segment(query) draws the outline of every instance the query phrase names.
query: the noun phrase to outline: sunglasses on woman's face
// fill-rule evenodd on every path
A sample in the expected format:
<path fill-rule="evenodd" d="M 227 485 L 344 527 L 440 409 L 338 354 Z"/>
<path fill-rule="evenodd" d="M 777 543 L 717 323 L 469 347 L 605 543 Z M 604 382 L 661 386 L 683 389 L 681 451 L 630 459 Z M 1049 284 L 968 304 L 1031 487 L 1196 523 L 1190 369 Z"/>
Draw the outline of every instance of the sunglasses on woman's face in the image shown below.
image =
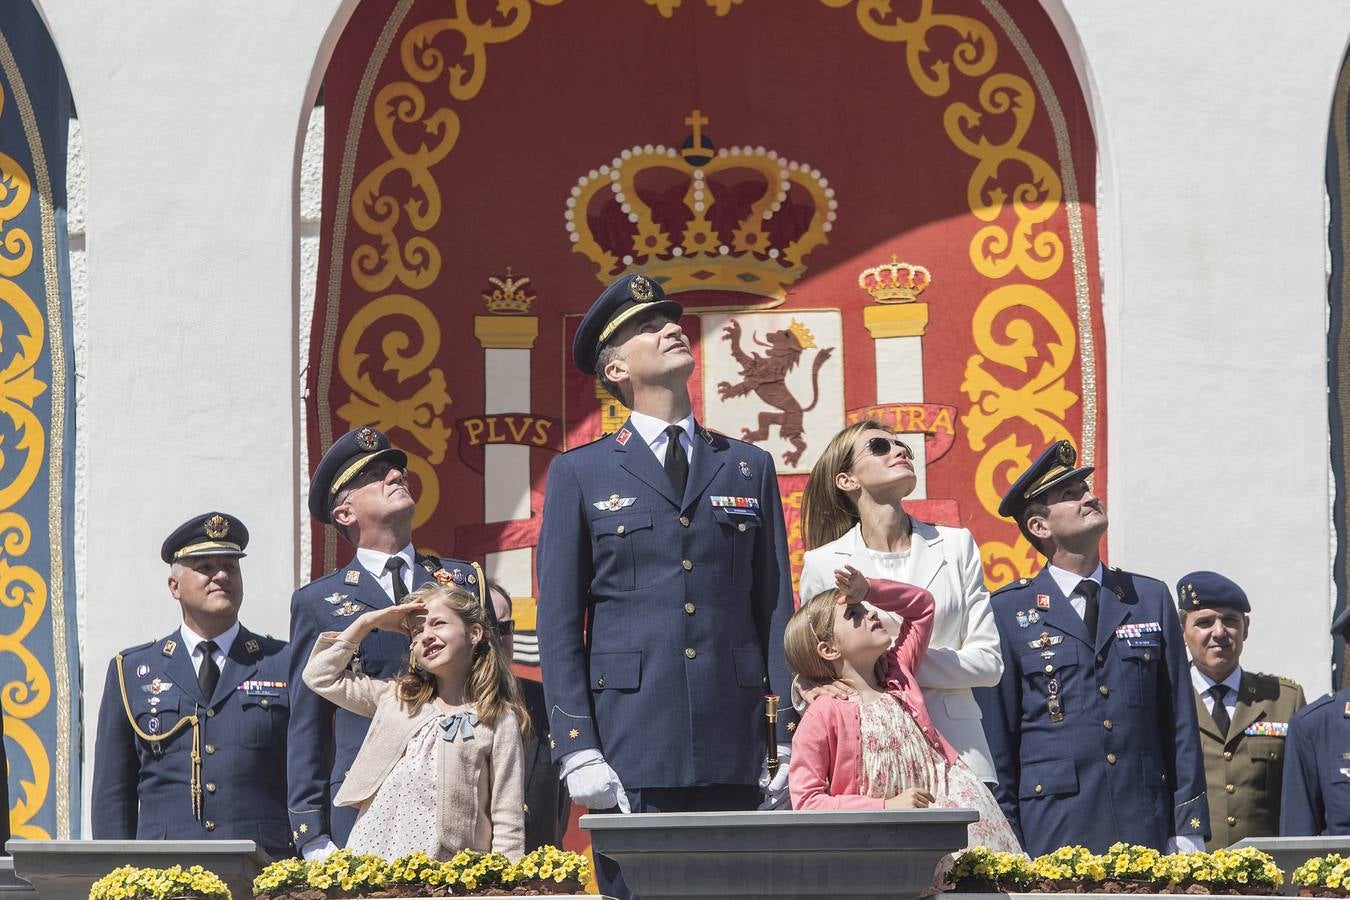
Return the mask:
<path fill-rule="evenodd" d="M 901 457 L 908 459 L 914 459 L 914 453 L 907 444 L 898 438 L 886 438 L 873 436 L 866 441 L 866 447 L 871 454 L 878 457 L 884 457 L 891 453 L 894 449 L 899 448 Z"/>
<path fill-rule="evenodd" d="M 497 622 L 495 627 L 497 634 L 503 637 L 514 635 L 515 625 L 514 620 L 510 619 L 505 619 Z"/>

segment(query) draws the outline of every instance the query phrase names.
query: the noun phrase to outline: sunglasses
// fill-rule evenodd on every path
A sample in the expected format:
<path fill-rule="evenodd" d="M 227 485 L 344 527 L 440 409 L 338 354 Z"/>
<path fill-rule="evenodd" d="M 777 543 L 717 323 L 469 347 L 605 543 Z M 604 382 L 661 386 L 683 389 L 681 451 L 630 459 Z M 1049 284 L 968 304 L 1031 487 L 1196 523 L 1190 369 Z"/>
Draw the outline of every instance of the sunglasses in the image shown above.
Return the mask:
<path fill-rule="evenodd" d="M 500 620 L 496 623 L 495 628 L 497 634 L 502 637 L 513 636 L 515 629 L 515 625 L 514 620 L 509 619 L 505 620 Z"/>
<path fill-rule="evenodd" d="M 878 457 L 884 457 L 891 453 L 893 449 L 899 448 L 901 457 L 912 460 L 914 456 L 912 449 L 903 441 L 897 438 L 870 437 L 866 442 L 866 447 L 871 454 Z"/>

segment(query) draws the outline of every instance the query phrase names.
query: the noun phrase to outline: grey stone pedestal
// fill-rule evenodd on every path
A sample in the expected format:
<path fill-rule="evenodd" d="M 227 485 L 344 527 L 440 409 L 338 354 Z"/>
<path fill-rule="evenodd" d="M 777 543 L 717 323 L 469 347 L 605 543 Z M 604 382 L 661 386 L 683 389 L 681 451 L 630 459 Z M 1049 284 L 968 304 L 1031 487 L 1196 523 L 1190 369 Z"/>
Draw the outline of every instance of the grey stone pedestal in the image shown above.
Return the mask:
<path fill-rule="evenodd" d="M 1233 845 L 1235 847 L 1253 847 L 1269 854 L 1274 858 L 1276 865 L 1285 872 L 1285 882 L 1279 891 L 1283 894 L 1297 894 L 1298 888 L 1292 884 L 1292 873 L 1310 858 L 1331 853 L 1350 854 L 1350 836 L 1309 836 L 1305 837 L 1285 837 L 1247 838 Z"/>
<path fill-rule="evenodd" d="M 618 814 L 585 814 L 580 825 L 590 832 L 594 852 L 610 857 L 621 865 L 626 883 L 643 900 L 674 900 L 698 897 L 737 898 L 851 898 L 881 900 L 915 897 L 930 887 L 936 865 L 943 855 L 967 845 L 967 825 L 979 817 L 975 810 L 808 811 Z"/>
<path fill-rule="evenodd" d="M 93 883 L 117 867 L 125 865 L 159 868 L 200 865 L 225 881 L 236 900 L 252 898 L 252 880 L 272 860 L 251 840 L 192 841 L 120 841 L 108 840 L 88 841 L 66 840 L 34 841 L 11 839 L 5 847 L 13 857 L 15 871 L 37 891 L 40 900 L 86 900 Z"/>

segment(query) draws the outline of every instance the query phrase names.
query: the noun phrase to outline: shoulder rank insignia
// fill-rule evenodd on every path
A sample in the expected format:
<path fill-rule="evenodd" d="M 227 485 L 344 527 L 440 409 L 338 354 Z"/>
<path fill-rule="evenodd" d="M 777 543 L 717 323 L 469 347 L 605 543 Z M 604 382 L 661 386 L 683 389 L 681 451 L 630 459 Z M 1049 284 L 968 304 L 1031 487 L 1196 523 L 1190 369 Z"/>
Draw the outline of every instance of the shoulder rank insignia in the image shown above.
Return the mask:
<path fill-rule="evenodd" d="M 605 510 L 614 511 L 628 507 L 636 502 L 636 497 L 621 497 L 617 494 L 613 494 L 606 500 L 602 500 L 593 502 L 593 506 L 598 510 L 605 511 Z"/>
<path fill-rule="evenodd" d="M 1051 600 L 1050 596 L 1046 594 L 1038 594 L 1036 598 L 1036 606 L 1040 609 L 1050 609 Z"/>
<path fill-rule="evenodd" d="M 323 598 L 328 604 L 333 605 L 340 603 L 348 597 L 348 596 L 336 591 L 333 593 Z"/>
<path fill-rule="evenodd" d="M 245 642 L 245 651 L 256 656 L 260 651 L 260 646 L 258 641 L 254 639 L 250 639 Z"/>
<path fill-rule="evenodd" d="M 162 650 L 162 654 L 165 656 L 172 656 L 176 649 L 176 641 L 171 639 L 165 641 Z"/>
<path fill-rule="evenodd" d="M 360 578 L 360 574 L 359 570 L 353 569 L 349 569 L 344 576 L 344 582 L 348 585 L 355 585 L 359 584 Z"/>
<path fill-rule="evenodd" d="M 617 434 L 615 439 L 617 444 L 622 447 L 628 443 L 631 437 L 631 432 L 626 428 L 621 428 Z"/>

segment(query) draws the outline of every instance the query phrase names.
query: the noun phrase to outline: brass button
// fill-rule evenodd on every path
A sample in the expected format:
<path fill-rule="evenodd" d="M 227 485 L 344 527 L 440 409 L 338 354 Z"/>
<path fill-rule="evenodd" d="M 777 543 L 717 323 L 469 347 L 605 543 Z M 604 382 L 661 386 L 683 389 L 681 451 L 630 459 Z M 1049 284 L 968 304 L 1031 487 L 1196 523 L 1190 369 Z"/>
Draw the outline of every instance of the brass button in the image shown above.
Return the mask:
<path fill-rule="evenodd" d="M 679 522 L 681 526 L 685 527 L 689 527 L 691 523 L 689 517 L 683 515 L 679 517 Z"/>
<path fill-rule="evenodd" d="M 602 676 L 597 679 L 596 686 L 599 688 L 603 688 L 605 685 L 605 678 Z"/>
<path fill-rule="evenodd" d="M 1034 792 L 1038 794 L 1043 792 L 1043 787 L 1040 783 L 1034 786 Z"/>
<path fill-rule="evenodd" d="M 688 659 L 693 659 L 697 656 L 697 651 L 691 647 L 684 650 L 685 654 Z"/>
<path fill-rule="evenodd" d="M 209 708 L 206 712 L 206 716 L 211 719 L 215 714 L 215 710 Z"/>
<path fill-rule="evenodd" d="M 209 793 L 215 793 L 217 789 L 216 783 L 212 782 L 208 782 L 206 785 L 206 791 Z"/>
<path fill-rule="evenodd" d="M 690 602 L 686 602 L 684 605 L 684 610 L 687 614 L 692 615 L 695 613 L 696 608 L 694 603 Z"/>
<path fill-rule="evenodd" d="M 214 822 L 210 820 L 204 821 L 204 828 L 209 832 L 214 831 L 216 826 Z"/>
<path fill-rule="evenodd" d="M 1111 730 L 1113 727 L 1113 722 L 1109 719 L 1103 720 L 1103 727 L 1107 730 Z"/>
<path fill-rule="evenodd" d="M 260 701 L 260 705 L 264 707 L 268 706 L 270 702 L 268 698 L 262 698 Z"/>
<path fill-rule="evenodd" d="M 207 744 L 204 749 L 208 755 L 213 754 L 216 752 L 215 746 L 211 744 Z"/>
<path fill-rule="evenodd" d="M 624 534 L 626 529 L 625 525 L 621 524 L 617 526 L 616 533 L 620 534 Z"/>
<path fill-rule="evenodd" d="M 1106 760 L 1109 764 L 1114 765 L 1117 761 L 1117 756 L 1113 753 L 1108 753 L 1106 756 Z"/>
<path fill-rule="evenodd" d="M 1047 664 L 1044 668 L 1045 673 L 1049 674 L 1053 672 L 1053 665 Z"/>
<path fill-rule="evenodd" d="M 738 523 L 738 531 L 743 532 L 747 531 L 747 527 L 745 523 Z"/>
<path fill-rule="evenodd" d="M 1233 756 L 1232 751 L 1224 751 L 1223 755 L 1225 760 L 1231 760 Z"/>
<path fill-rule="evenodd" d="M 1145 651 L 1143 655 L 1143 659 L 1146 663 L 1151 660 L 1151 651 Z"/>
<path fill-rule="evenodd" d="M 1278 754 L 1274 751 L 1270 751 L 1269 756 L 1270 759 L 1273 760 L 1277 758 Z"/>
<path fill-rule="evenodd" d="M 691 571 L 693 567 L 693 564 L 690 560 L 686 559 L 682 561 L 682 566 L 685 571 Z"/>
<path fill-rule="evenodd" d="M 528 804 L 523 804 L 523 811 L 526 815 L 527 814 L 529 813 L 529 809 Z"/>
<path fill-rule="evenodd" d="M 1106 685 L 1100 685 L 1098 689 L 1099 693 L 1103 696 L 1109 696 L 1110 690 Z"/>
<path fill-rule="evenodd" d="M 1226 821 L 1229 826 L 1234 826 L 1237 821 L 1235 817 L 1231 815 L 1227 817 Z"/>
<path fill-rule="evenodd" d="M 1104 657 L 1101 655 L 1097 655 L 1096 657 L 1096 661 L 1099 665 L 1104 663 Z"/>
<path fill-rule="evenodd" d="M 1235 791 L 1235 786 L 1232 784 L 1225 784 L 1225 791 L 1230 794 L 1233 794 Z"/>

